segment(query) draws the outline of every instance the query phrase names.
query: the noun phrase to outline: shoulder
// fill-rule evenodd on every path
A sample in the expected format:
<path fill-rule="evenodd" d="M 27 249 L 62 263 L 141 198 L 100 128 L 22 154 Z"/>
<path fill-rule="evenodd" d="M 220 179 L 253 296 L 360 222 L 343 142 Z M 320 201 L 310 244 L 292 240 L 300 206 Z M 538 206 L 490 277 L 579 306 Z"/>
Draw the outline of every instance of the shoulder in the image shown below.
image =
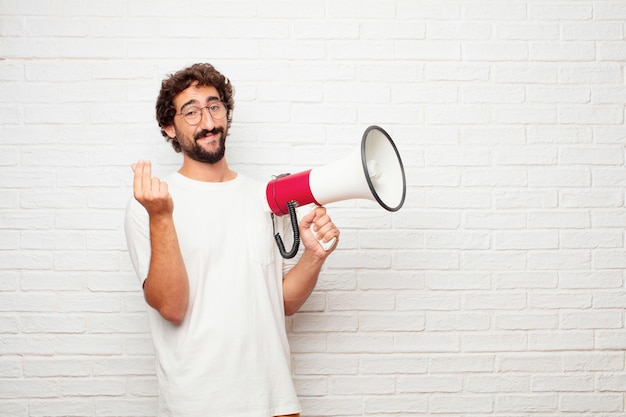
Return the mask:
<path fill-rule="evenodd" d="M 238 173 L 236 180 L 241 186 L 251 191 L 256 190 L 265 189 L 266 184 L 256 178 L 250 176 L 246 174 Z"/>

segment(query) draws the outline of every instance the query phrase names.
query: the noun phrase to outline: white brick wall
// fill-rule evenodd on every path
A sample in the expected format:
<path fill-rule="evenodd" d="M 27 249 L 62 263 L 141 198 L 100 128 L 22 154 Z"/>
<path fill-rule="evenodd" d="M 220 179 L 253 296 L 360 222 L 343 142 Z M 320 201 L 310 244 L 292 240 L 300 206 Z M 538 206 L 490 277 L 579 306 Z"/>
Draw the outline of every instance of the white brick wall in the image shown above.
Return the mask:
<path fill-rule="evenodd" d="M 350 152 L 369 124 L 379 124 L 391 133 L 404 159 L 408 186 L 405 208 L 391 215 L 370 202 L 345 201 L 328 207 L 343 233 L 340 247 L 329 260 L 314 293 L 301 313 L 288 320 L 293 356 L 293 370 L 306 416 L 351 417 L 362 416 L 621 417 L 625 415 L 626 288 L 625 205 L 626 0 L 474 0 L 304 1 L 0 0 L 0 417 L 80 416 L 115 417 L 154 417 L 156 400 L 153 357 L 143 298 L 127 256 L 122 227 L 124 206 L 131 193 L 131 161 L 151 158 L 161 176 L 178 166 L 180 159 L 163 140 L 154 121 L 154 102 L 162 77 L 195 61 L 211 62 L 228 75 L 235 85 L 237 103 L 228 156 L 235 169 L 261 177 L 326 164 Z"/>

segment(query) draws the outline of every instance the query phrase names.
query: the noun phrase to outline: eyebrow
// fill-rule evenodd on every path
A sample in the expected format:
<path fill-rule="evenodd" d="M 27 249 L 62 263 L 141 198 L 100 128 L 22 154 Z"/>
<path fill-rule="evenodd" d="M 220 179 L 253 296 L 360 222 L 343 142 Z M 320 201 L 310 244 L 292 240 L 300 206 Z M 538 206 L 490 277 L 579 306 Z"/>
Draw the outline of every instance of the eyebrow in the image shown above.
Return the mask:
<path fill-rule="evenodd" d="M 188 101 L 181 106 L 181 111 L 187 106 L 193 104 L 199 104 L 199 101 L 195 99 L 192 99 Z M 220 97 L 211 96 L 207 97 L 207 103 L 213 101 L 217 101 L 221 100 L 218 98 Z"/>

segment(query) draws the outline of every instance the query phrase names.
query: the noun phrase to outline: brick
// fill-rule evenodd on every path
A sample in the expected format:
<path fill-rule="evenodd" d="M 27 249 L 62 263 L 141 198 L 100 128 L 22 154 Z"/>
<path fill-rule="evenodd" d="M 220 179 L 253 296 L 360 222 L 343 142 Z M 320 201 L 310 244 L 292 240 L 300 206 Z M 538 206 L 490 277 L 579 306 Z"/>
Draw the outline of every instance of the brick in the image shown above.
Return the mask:
<path fill-rule="evenodd" d="M 626 375 L 623 373 L 617 373 L 613 374 L 599 375 L 597 380 L 597 384 L 599 391 L 604 392 L 610 391 L 611 392 L 624 392 L 626 389 Z"/>
<path fill-rule="evenodd" d="M 453 393 L 462 391 L 462 377 L 458 376 L 429 375 L 423 376 L 413 374 L 415 375 L 409 376 L 399 375 L 397 382 L 398 392 L 406 394 L 411 393 L 429 394 L 434 393 Z"/>
<path fill-rule="evenodd" d="M 104 417 L 133 417 L 142 416 L 149 417 L 157 405 L 157 398 L 109 398 L 103 397 L 95 400 L 95 405 L 96 415 Z"/>
<path fill-rule="evenodd" d="M 141 375 L 155 375 L 154 362 L 150 357 L 143 357 L 141 358 L 97 358 L 93 360 L 92 367 L 92 371 L 94 375 L 112 377 L 110 376 L 130 375 L 134 376 Z"/>
<path fill-rule="evenodd" d="M 521 351 L 526 348 L 526 339 L 524 335 L 520 334 L 507 333 L 493 334 L 488 335 L 470 334 L 463 337 L 462 342 L 465 347 L 465 352 L 478 352 Z"/>
<path fill-rule="evenodd" d="M 403 18 L 412 19 L 419 18 L 423 19 L 442 20 L 448 19 L 458 21 L 461 18 L 462 4 L 458 2 L 451 2 L 444 5 L 440 2 L 432 0 L 423 1 L 418 4 L 410 0 L 401 0 L 396 3 L 397 12 L 397 16 Z"/>
<path fill-rule="evenodd" d="M 432 312 L 425 315 L 425 329 L 428 331 L 470 331 L 484 330 L 488 329 L 490 320 L 488 315 L 484 313 L 456 313 Z"/>
<path fill-rule="evenodd" d="M 489 42 L 468 42 L 463 45 L 462 52 L 464 58 L 468 61 L 476 61 L 480 62 L 491 61 L 501 61 L 505 62 L 518 61 L 527 61 L 529 57 L 529 48 L 527 44 L 520 42 L 502 42 L 491 41 Z"/>
<path fill-rule="evenodd" d="M 591 262 L 589 251 L 578 250 L 563 251 L 538 251 L 530 253 L 528 257 L 528 267 L 532 270 L 572 270 L 589 269 Z"/>
<path fill-rule="evenodd" d="M 32 379 L 6 379 L 0 380 L 0 399 L 15 399 L 21 396 L 28 398 L 50 398 L 58 395 L 59 390 L 57 382 L 53 380 L 39 379 Z"/>
<path fill-rule="evenodd" d="M 496 232 L 494 235 L 494 248 L 498 250 L 522 250 L 545 249 L 555 249 L 559 247 L 559 236 L 557 232 L 553 231 L 518 231 Z"/>
<path fill-rule="evenodd" d="M 561 309 L 586 309 L 591 307 L 592 303 L 592 298 L 591 294 L 579 293 L 567 293 L 548 294 L 530 294 L 528 301 L 528 306 L 532 308 L 545 309 L 552 309 L 556 310 Z"/>
<path fill-rule="evenodd" d="M 509 292 L 502 292 L 497 295 L 489 293 L 479 292 L 473 292 L 465 295 L 463 305 L 464 309 L 471 310 L 496 310 L 500 311 L 513 310 L 522 310 L 526 305 L 526 297 L 524 294 Z"/>
<path fill-rule="evenodd" d="M 516 372 L 545 373 L 551 373 L 558 372 L 563 370 L 561 354 L 545 352 L 538 353 L 528 352 L 504 352 L 498 354 L 496 362 L 497 364 L 496 369 L 501 372 Z"/>
<path fill-rule="evenodd" d="M 537 392 L 592 392 L 594 389 L 594 381 L 592 376 L 588 375 L 575 376 L 557 375 L 542 375 L 533 377 L 531 381 L 531 390 Z"/>
<path fill-rule="evenodd" d="M 599 22 L 569 23 L 562 25 L 561 32 L 561 39 L 566 40 L 578 41 L 597 40 L 607 41 L 614 40 L 622 40 L 623 31 L 621 25 L 616 22 L 605 22 Z"/>
<path fill-rule="evenodd" d="M 412 295 L 409 293 L 405 293 L 402 295 L 397 295 L 397 310 L 401 311 L 422 310 L 441 310 L 445 311 L 450 310 L 458 310 L 460 305 L 459 295 L 447 293 L 449 294 L 426 295 L 419 293 Z"/>
<path fill-rule="evenodd" d="M 18 287 L 18 271 L 0 271 L 0 291 L 16 291 Z"/>
<path fill-rule="evenodd" d="M 591 279 L 591 271 L 563 271 L 561 274 L 559 286 L 562 288 L 570 289 L 593 288 L 618 288 L 620 279 L 620 271 L 614 271 L 598 270 L 600 269 L 593 271 L 593 279 Z"/>
<path fill-rule="evenodd" d="M 341 18 L 352 17 L 366 18 L 377 17 L 384 17 L 389 18 L 393 16 L 394 8 L 385 7 L 385 5 L 373 1 L 360 2 L 352 0 L 330 5 L 327 9 L 327 15 L 334 17 L 343 17 Z M 316 11 L 321 12 L 323 8 L 317 6 Z M 296 10 L 295 5 L 293 10 Z"/>
<path fill-rule="evenodd" d="M 28 401 L 24 400 L 3 400 L 0 404 L 0 413 L 4 415 L 11 416 L 29 416 L 29 410 Z"/>
<path fill-rule="evenodd" d="M 335 292 L 327 295 L 328 305 L 328 310 L 333 311 L 343 311 L 347 310 L 352 311 L 366 310 L 377 311 L 389 311 L 394 309 L 395 303 L 395 295 L 390 292 L 361 292 L 352 291 L 348 292 Z"/>
<path fill-rule="evenodd" d="M 520 24 L 510 23 L 505 23 L 496 25 L 495 32 L 495 38 L 505 40 L 518 40 L 522 41 L 535 40 L 558 40 L 560 33 L 559 26 L 552 23 L 542 23 L 524 23 Z"/>
<path fill-rule="evenodd" d="M 427 408 L 427 398 L 416 396 L 405 396 L 391 395 L 389 396 L 383 396 L 375 398 L 371 397 L 365 401 L 364 408 L 368 414 L 393 413 L 405 414 L 406 413 L 425 412 Z"/>
<path fill-rule="evenodd" d="M 27 377 L 38 378 L 61 377 L 86 377 L 91 375 L 91 359 L 55 357 L 31 357 L 24 358 L 24 375 Z"/>
<path fill-rule="evenodd" d="M 481 22 L 438 21 L 429 21 L 426 27 L 426 38 L 436 40 L 478 40 L 488 40 L 491 36 L 492 30 L 489 24 Z"/>
<path fill-rule="evenodd" d="M 63 380 L 60 385 L 61 396 L 70 397 L 76 397 L 113 396 L 123 396 L 126 392 L 126 388 L 124 383 L 124 379 L 120 378 L 98 379 L 96 382 L 90 378 L 73 378 L 71 379 Z"/>
<path fill-rule="evenodd" d="M 293 330 L 295 332 L 332 331 L 356 331 L 358 327 L 358 319 L 354 315 L 337 313 L 330 316 L 334 318 L 334 320 L 330 321 L 326 319 L 330 314 L 315 314 L 307 313 L 295 316 L 293 320 L 294 321 Z"/>
<path fill-rule="evenodd" d="M 343 355 L 315 354 L 296 354 L 293 359 L 294 365 L 294 370 L 297 374 L 318 375 L 332 374 L 333 375 L 355 375 L 359 367 L 359 360 L 353 356 Z"/>
<path fill-rule="evenodd" d="M 345 415 L 362 408 L 362 400 L 359 398 L 350 397 L 346 398 L 342 397 L 323 397 L 321 398 L 304 398 L 300 400 L 301 405 L 303 409 L 307 414 L 330 417 L 340 415 Z"/>
<path fill-rule="evenodd" d="M 340 395 L 370 395 L 374 394 L 379 395 L 387 395 L 395 393 L 395 387 L 396 383 L 394 377 L 360 377 L 341 377 L 331 379 L 331 389 L 333 394 Z"/>
<path fill-rule="evenodd" d="M 400 331 L 420 331 L 424 330 L 426 320 L 423 314 L 408 313 L 404 312 L 399 314 L 385 313 L 380 313 L 375 314 L 371 313 L 367 314 L 365 313 L 359 314 L 359 330 L 367 332 L 370 331 L 376 332 L 387 331 L 391 332 Z"/>
<path fill-rule="evenodd" d="M 594 44 L 591 42 L 577 41 L 579 42 L 572 41 L 568 42 L 539 42 L 531 44 L 529 54 L 530 60 L 534 61 L 553 62 L 557 61 L 566 62 L 576 62 L 583 61 L 590 62 L 594 60 L 596 55 Z"/>
<path fill-rule="evenodd" d="M 327 336 L 327 349 L 324 351 L 340 353 L 351 353 L 374 354 L 393 353 L 393 336 L 389 333 L 351 333 L 342 332 L 340 333 L 332 333 Z M 311 351 L 316 351 L 312 349 Z"/>
<path fill-rule="evenodd" d="M 496 317 L 495 326 L 496 328 L 506 330 L 522 330 L 553 329 L 557 329 L 559 321 L 557 314 L 536 314 L 525 313 L 521 314 L 500 314 Z M 519 341 L 518 346 L 523 346 L 523 341 Z"/>
<path fill-rule="evenodd" d="M 529 333 L 528 338 L 528 347 L 530 350 L 549 351 L 576 350 L 592 350 L 594 345 L 593 331 L 574 331 L 542 332 L 538 331 Z"/>
<path fill-rule="evenodd" d="M 467 380 L 471 392 L 484 393 L 523 393 L 529 391 L 529 376 L 505 375 L 470 375 Z"/>
<path fill-rule="evenodd" d="M 543 20 L 587 20 L 593 17 L 594 9 L 593 4 L 575 3 L 532 3 L 528 5 L 529 11 L 528 16 L 534 20 L 536 19 Z"/>
<path fill-rule="evenodd" d="M 13 356 L 9 357 L 3 357 L 0 361 L 0 378 L 5 379 L 14 378 L 18 378 L 22 376 L 22 359 L 18 356 Z"/>
<path fill-rule="evenodd" d="M 438 272 L 428 272 L 425 274 L 425 278 L 426 287 L 432 290 L 445 290 L 449 291 L 460 290 L 465 290 L 490 289 L 490 278 L 488 274 L 463 271 L 465 272 L 446 272 L 440 271 Z M 455 293 L 449 293 L 452 297 Z"/>
<path fill-rule="evenodd" d="M 84 333 L 86 329 L 86 321 L 83 317 L 77 316 L 56 316 L 47 314 L 45 315 L 30 315 L 22 317 L 21 322 L 21 329 L 23 333 Z"/>
<path fill-rule="evenodd" d="M 509 394 L 500 396 L 495 400 L 495 412 L 517 412 L 521 411 L 526 412 L 554 412 L 558 410 L 559 399 L 556 394 L 537 394 L 533 395 L 515 394 Z"/>
<path fill-rule="evenodd" d="M 623 395 L 621 394 L 563 394 L 560 400 L 560 408 L 566 412 L 624 412 L 623 399 Z"/>
<path fill-rule="evenodd" d="M 563 370 L 570 372 L 599 372 L 614 372 L 623 370 L 624 362 L 623 355 L 619 352 L 574 352 L 563 355 Z"/>
<path fill-rule="evenodd" d="M 476 395 L 472 396 L 452 395 L 433 395 L 428 408 L 434 413 L 448 413 L 453 414 L 468 411 L 475 413 L 489 413 L 493 411 L 493 401 L 486 396 L 480 396 Z"/>
<path fill-rule="evenodd" d="M 533 271 L 515 271 L 513 272 L 499 272 L 494 274 L 494 287 L 500 289 L 541 288 L 556 288 L 558 280 L 557 276 L 557 272 Z"/>

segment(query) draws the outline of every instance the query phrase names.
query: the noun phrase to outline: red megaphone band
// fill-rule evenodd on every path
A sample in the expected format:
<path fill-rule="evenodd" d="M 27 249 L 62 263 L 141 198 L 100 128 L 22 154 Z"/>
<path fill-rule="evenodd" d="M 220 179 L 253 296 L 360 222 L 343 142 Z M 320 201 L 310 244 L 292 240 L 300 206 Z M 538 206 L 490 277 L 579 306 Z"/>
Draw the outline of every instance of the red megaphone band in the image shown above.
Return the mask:
<path fill-rule="evenodd" d="M 310 203 L 320 204 L 315 199 L 311 191 L 309 181 L 310 170 L 294 174 L 277 176 L 266 185 L 266 200 L 272 212 L 276 215 L 280 216 L 288 214 L 289 210 L 287 206 L 288 201 L 296 201 L 301 207 Z"/>

